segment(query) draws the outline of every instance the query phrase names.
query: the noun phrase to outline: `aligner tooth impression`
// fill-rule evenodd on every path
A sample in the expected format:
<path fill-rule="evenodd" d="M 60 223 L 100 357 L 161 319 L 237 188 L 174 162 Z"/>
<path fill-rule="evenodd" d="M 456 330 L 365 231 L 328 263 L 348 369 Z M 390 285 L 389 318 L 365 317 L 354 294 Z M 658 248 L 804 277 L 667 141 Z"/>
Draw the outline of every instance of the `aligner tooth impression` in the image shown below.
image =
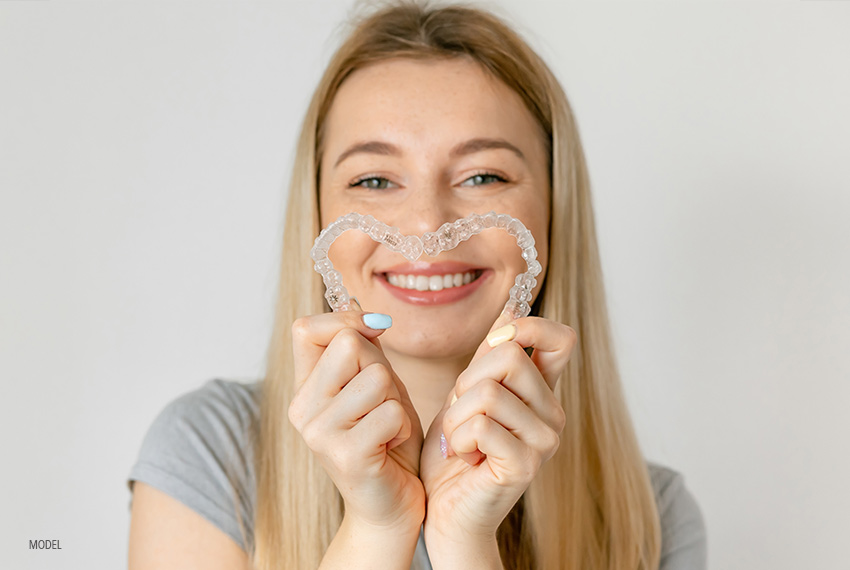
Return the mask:
<path fill-rule="evenodd" d="M 525 317 L 530 311 L 531 292 L 537 283 L 536 276 L 543 270 L 537 259 L 537 251 L 534 247 L 535 239 L 521 221 L 506 214 L 498 214 L 492 211 L 484 215 L 474 214 L 443 225 L 434 232 L 427 232 L 422 237 L 402 234 L 397 227 L 390 227 L 369 215 L 363 215 L 353 212 L 342 216 L 323 229 L 315 241 L 311 251 L 315 271 L 320 274 L 326 287 L 325 297 L 333 312 L 351 310 L 349 293 L 343 285 L 341 273 L 334 269 L 327 252 L 337 237 L 346 231 L 353 229 L 359 230 L 392 251 L 400 253 L 410 261 L 415 261 L 424 253 L 433 257 L 444 251 L 450 250 L 485 229 L 496 228 L 502 229 L 515 237 L 527 266 L 526 272 L 519 274 L 509 292 L 509 298 L 505 306 L 514 319 Z M 452 284 L 446 282 L 444 286 L 459 286 L 457 276 L 451 276 Z M 461 273 L 461 284 L 468 283 L 469 276 Z"/>

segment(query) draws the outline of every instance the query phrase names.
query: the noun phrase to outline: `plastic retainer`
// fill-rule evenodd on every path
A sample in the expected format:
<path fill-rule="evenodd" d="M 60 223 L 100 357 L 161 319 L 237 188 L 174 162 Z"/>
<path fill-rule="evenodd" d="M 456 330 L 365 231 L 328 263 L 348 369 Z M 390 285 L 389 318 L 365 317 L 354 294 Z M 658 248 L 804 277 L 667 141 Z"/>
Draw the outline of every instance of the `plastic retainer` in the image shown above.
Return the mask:
<path fill-rule="evenodd" d="M 473 214 L 452 223 L 446 223 L 434 232 L 427 232 L 422 237 L 402 234 L 397 227 L 391 227 L 377 220 L 372 216 L 353 212 L 342 216 L 323 229 L 315 241 L 311 251 L 315 271 L 320 274 L 326 287 L 325 298 L 333 311 L 351 310 L 350 295 L 343 284 L 341 274 L 335 269 L 328 257 L 328 252 L 335 239 L 347 230 L 358 229 L 392 251 L 400 253 L 410 261 L 415 261 L 424 253 L 432 257 L 456 247 L 460 243 L 488 228 L 500 228 L 515 237 L 527 266 L 526 272 L 519 274 L 509 292 L 509 298 L 504 307 L 515 319 L 527 316 L 530 311 L 531 292 L 537 283 L 536 277 L 543 270 L 537 259 L 537 251 L 534 246 L 535 241 L 531 233 L 521 221 L 506 214 L 498 214 L 492 211 L 486 214 Z"/>

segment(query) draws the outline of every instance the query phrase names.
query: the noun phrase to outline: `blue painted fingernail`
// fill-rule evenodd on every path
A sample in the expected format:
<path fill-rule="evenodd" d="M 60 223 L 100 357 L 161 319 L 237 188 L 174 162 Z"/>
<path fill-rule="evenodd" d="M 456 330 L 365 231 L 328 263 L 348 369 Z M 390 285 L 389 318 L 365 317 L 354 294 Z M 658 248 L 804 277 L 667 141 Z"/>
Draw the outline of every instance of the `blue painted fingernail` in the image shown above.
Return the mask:
<path fill-rule="evenodd" d="M 392 325 L 392 318 L 388 315 L 380 313 L 366 313 L 362 318 L 365 325 L 370 328 L 377 330 L 389 329 Z"/>

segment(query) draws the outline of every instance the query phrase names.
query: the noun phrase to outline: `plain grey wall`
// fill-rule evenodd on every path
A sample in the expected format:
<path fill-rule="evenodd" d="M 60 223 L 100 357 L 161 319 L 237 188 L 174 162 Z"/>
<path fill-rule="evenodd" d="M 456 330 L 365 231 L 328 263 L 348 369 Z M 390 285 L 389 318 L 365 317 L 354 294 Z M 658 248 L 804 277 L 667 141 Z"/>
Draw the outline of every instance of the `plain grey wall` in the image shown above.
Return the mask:
<path fill-rule="evenodd" d="M 0 555 L 9 569 L 116 568 L 126 564 L 130 496 L 124 482 L 149 423 L 168 401 L 214 377 L 249 380 L 260 376 L 270 330 L 284 198 L 297 128 L 350 1 L 316 2 L 0 2 L 0 416 L 3 430 Z M 710 567 L 732 569 L 845 568 L 850 519 L 850 366 L 846 357 L 850 339 L 850 123 L 847 55 L 850 51 L 850 1 L 581 3 L 499 1 L 561 78 L 576 113 L 588 158 L 615 338 L 631 410 L 647 457 L 680 470 L 702 506 L 709 528 Z M 62 552 L 28 551 L 28 539 L 60 539 Z"/>

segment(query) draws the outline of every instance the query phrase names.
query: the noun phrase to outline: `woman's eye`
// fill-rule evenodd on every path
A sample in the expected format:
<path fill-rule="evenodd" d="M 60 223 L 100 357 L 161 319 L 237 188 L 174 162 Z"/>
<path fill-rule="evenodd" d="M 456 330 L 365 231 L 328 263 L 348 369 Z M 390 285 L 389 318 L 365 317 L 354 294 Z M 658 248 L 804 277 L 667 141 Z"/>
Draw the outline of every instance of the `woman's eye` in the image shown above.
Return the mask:
<path fill-rule="evenodd" d="M 355 181 L 348 186 L 353 187 L 361 187 L 369 189 L 378 190 L 387 189 L 386 183 L 389 183 L 389 180 L 383 177 L 371 176 L 369 177 L 365 177 Z"/>
<path fill-rule="evenodd" d="M 389 180 L 383 177 L 377 176 L 368 176 L 359 179 L 349 184 L 349 187 L 360 187 L 372 190 L 383 190 L 388 189 Z M 495 182 L 506 182 L 506 179 L 496 174 L 490 173 L 480 173 L 472 176 L 463 182 L 460 186 L 477 186 L 491 184 Z"/>
<path fill-rule="evenodd" d="M 473 186 L 476 186 L 484 184 L 493 183 L 494 180 L 500 182 L 507 182 L 504 178 L 498 175 L 490 173 L 481 173 L 474 175 L 465 181 L 460 185 L 465 186 L 470 186 L 466 182 L 473 181 Z M 490 180 L 490 182 L 483 182 L 486 180 Z"/>

